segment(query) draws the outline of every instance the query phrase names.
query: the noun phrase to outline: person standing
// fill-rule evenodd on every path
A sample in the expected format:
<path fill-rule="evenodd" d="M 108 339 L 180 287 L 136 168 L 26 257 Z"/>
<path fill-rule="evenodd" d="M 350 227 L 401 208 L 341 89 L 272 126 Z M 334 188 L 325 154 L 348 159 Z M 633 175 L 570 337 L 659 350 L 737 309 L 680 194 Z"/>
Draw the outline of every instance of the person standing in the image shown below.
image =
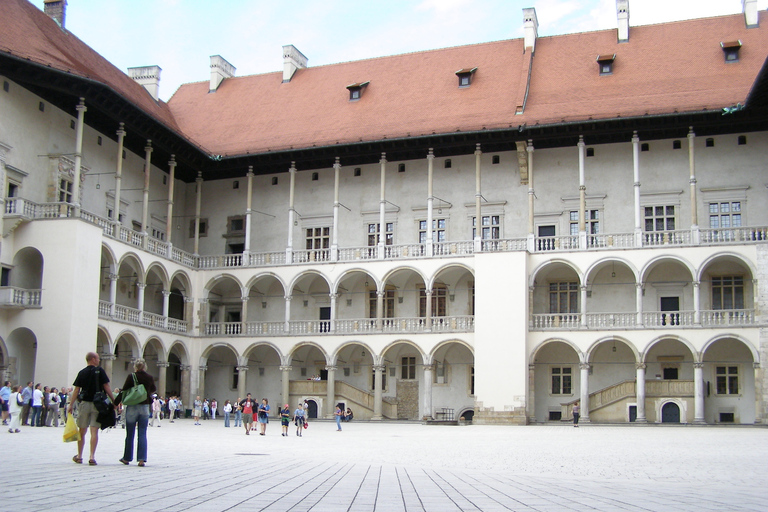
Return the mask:
<path fill-rule="evenodd" d="M 578 424 L 580 416 L 580 402 L 578 401 L 574 404 L 573 409 L 573 423 L 574 427 L 578 427 Z"/>
<path fill-rule="evenodd" d="M 8 425 L 9 409 L 9 404 L 10 396 L 12 392 L 11 387 L 11 381 L 5 381 L 3 386 L 0 390 L 0 411 L 2 411 L 2 425 Z"/>
<path fill-rule="evenodd" d="M 193 414 L 195 421 L 194 425 L 200 425 L 199 421 L 201 414 L 203 403 L 198 395 L 194 401 L 193 408 Z"/>
<path fill-rule="evenodd" d="M 234 414 L 235 416 L 234 427 L 242 426 L 242 408 L 240 405 L 241 399 L 239 396 L 236 401 L 233 405 Z"/>
<path fill-rule="evenodd" d="M 229 401 L 230 400 L 226 400 L 223 408 L 224 414 L 224 426 L 227 428 L 231 427 L 230 426 L 230 415 L 232 411 L 232 406 Z"/>
<path fill-rule="evenodd" d="M 47 411 L 45 426 L 48 427 L 59 427 L 59 407 L 60 399 L 56 388 L 51 388 L 48 397 L 48 413 Z"/>
<path fill-rule="evenodd" d="M 152 418 L 149 424 L 150 427 L 154 427 L 155 420 L 157 420 L 158 425 L 156 426 L 160 427 L 161 419 L 162 403 L 160 399 L 155 393 L 151 395 L 152 400 L 151 404 L 152 410 Z"/>
<path fill-rule="evenodd" d="M 217 406 L 218 406 L 217 402 L 215 398 L 212 398 L 211 405 L 210 403 L 211 413 L 211 419 L 214 420 L 216 419 Z"/>
<path fill-rule="evenodd" d="M 31 410 L 33 394 L 34 390 L 32 381 L 28 382 L 26 387 L 24 387 L 21 393 L 23 401 L 24 401 L 21 416 L 21 424 L 27 426 L 30 410 Z"/>
<path fill-rule="evenodd" d="M 63 386 L 59 394 L 60 400 L 59 406 L 62 416 L 62 421 L 65 425 L 67 418 L 67 412 L 66 407 L 69 399 L 68 392 L 68 388 Z"/>
<path fill-rule="evenodd" d="M 282 409 L 280 410 L 280 414 L 282 431 L 281 436 L 288 436 L 288 428 L 290 420 L 291 415 L 289 405 L 286 403 Z"/>
<path fill-rule="evenodd" d="M 343 413 L 342 405 L 341 404 L 337 404 L 334 415 L 335 415 L 335 419 L 337 427 L 337 431 L 341 431 L 342 430 L 341 425 L 341 420 Z"/>
<path fill-rule="evenodd" d="M 109 379 L 104 369 L 99 366 L 100 358 L 96 352 L 88 352 L 86 356 L 87 366 L 79 372 L 73 384 L 74 388 L 68 409 L 68 413 L 72 414 L 76 396 L 78 401 L 78 414 L 76 420 L 80 433 L 80 439 L 77 444 L 78 452 L 72 459 L 75 463 L 82 464 L 82 455 L 84 447 L 86 434 L 90 429 L 90 452 L 89 465 L 97 465 L 95 458 L 98 441 L 99 424 L 97 420 L 98 412 L 93 402 L 95 393 L 103 390 L 114 403 L 114 397 L 109 383 Z"/>
<path fill-rule="evenodd" d="M 12 392 L 9 398 L 9 414 L 11 419 L 8 431 L 10 433 L 20 433 L 21 414 L 24 403 L 22 396 L 19 390 L 21 386 L 12 386 Z"/>
<path fill-rule="evenodd" d="M 147 439 L 146 435 L 149 416 L 149 410 L 153 394 L 156 390 L 153 377 L 145 372 L 145 360 L 139 359 L 134 362 L 134 373 L 127 377 L 123 387 L 123 392 L 137 385 L 144 385 L 148 397 L 140 404 L 125 406 L 126 428 L 126 436 L 123 456 L 119 461 L 127 466 L 133 459 L 134 433 L 138 425 L 137 459 L 139 467 L 143 467 L 147 460 Z"/>
<path fill-rule="evenodd" d="M 309 416 L 309 405 L 308 400 L 304 399 L 302 407 L 304 412 L 304 418 L 305 422 L 308 422 Z"/>
<path fill-rule="evenodd" d="M 296 434 L 297 436 L 302 437 L 302 434 L 306 420 L 305 412 L 305 408 L 303 406 L 302 402 L 299 402 L 297 409 L 294 412 L 294 421 L 297 429 Z"/>
<path fill-rule="evenodd" d="M 171 396 L 168 401 L 170 423 L 174 423 L 175 416 L 175 412 L 177 407 L 177 404 L 175 396 Z"/>
<path fill-rule="evenodd" d="M 41 384 L 39 383 L 35 385 L 32 397 L 32 413 L 31 426 L 36 427 L 42 426 L 41 422 L 43 402 L 43 393 L 41 389 Z"/>
<path fill-rule="evenodd" d="M 252 428 L 253 420 L 253 411 L 257 404 L 252 400 L 250 392 L 243 401 L 241 401 L 239 405 L 240 405 L 242 409 L 243 425 L 245 427 L 246 435 L 250 435 L 250 429 Z"/>
<path fill-rule="evenodd" d="M 208 420 L 209 418 L 209 414 L 210 408 L 209 402 L 207 398 L 205 398 L 203 402 L 203 420 Z"/>
<path fill-rule="evenodd" d="M 260 431 L 260 435 L 264 436 L 266 431 L 266 427 L 269 421 L 268 417 L 270 409 L 267 398 L 263 398 L 258 410 L 258 419 Z"/>

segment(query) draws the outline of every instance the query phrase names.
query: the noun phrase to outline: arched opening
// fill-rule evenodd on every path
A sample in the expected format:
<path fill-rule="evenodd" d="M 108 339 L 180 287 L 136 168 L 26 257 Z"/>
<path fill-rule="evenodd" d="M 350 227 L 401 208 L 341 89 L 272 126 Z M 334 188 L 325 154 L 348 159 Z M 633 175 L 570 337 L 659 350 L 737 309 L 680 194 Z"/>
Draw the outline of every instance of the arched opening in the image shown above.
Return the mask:
<path fill-rule="evenodd" d="M 595 404 L 589 411 L 590 421 L 604 423 L 622 423 L 630 420 L 630 411 L 636 411 L 636 357 L 632 348 L 623 341 L 614 338 L 604 340 L 593 347 L 589 354 L 590 371 L 588 385 L 591 394 L 596 395 Z M 630 410 L 631 404 L 635 404 L 635 408 Z"/>
<path fill-rule="evenodd" d="M 235 377 L 238 364 L 237 355 L 231 347 L 227 346 L 217 346 L 210 349 L 207 354 L 207 361 L 203 363 L 207 368 L 204 375 L 203 384 L 198 391 L 202 399 L 206 398 L 210 400 L 215 398 L 219 403 L 223 404 L 225 400 L 234 401 L 237 397 L 237 383 Z"/>
<path fill-rule="evenodd" d="M 565 421 L 570 419 L 570 411 L 573 403 L 579 399 L 580 394 L 579 353 L 570 345 L 562 341 L 551 341 L 541 346 L 537 350 L 533 362 L 534 380 L 533 415 L 536 422 L 559 421 Z M 570 404 L 565 407 L 561 404 Z"/>
<path fill-rule="evenodd" d="M 318 418 L 319 407 L 317 402 L 313 399 L 307 399 L 308 409 L 307 414 L 308 418 Z"/>
<path fill-rule="evenodd" d="M 247 354 L 247 373 L 238 373 L 236 389 L 244 389 L 246 394 L 250 392 L 255 399 L 267 398 L 271 404 L 286 404 L 286 398 L 282 396 L 282 383 L 281 360 L 280 355 L 273 346 L 261 344 L 252 348 Z M 247 379 L 243 385 L 238 382 L 240 378 Z M 287 402 L 290 406 L 296 400 L 290 399 Z"/>
<path fill-rule="evenodd" d="M 533 320 L 534 328 L 577 328 L 580 324 L 580 278 L 577 272 L 570 266 L 560 262 L 554 262 L 540 269 L 535 276 L 533 295 Z"/>
<path fill-rule="evenodd" d="M 396 402 L 396 419 L 413 420 L 421 419 L 421 413 L 423 406 L 421 397 L 423 388 L 424 370 L 424 361 L 421 353 L 415 345 L 405 342 L 397 342 L 388 348 L 383 355 L 385 366 L 382 382 L 383 387 L 382 394 L 385 402 Z M 387 406 L 383 404 L 382 414 L 391 419 L 391 415 L 387 413 Z M 371 376 L 373 382 L 374 376 L 372 371 Z"/>
<path fill-rule="evenodd" d="M 743 341 L 730 337 L 726 337 L 717 340 L 708 345 L 703 355 L 703 377 L 705 389 L 705 418 L 708 423 L 729 423 L 752 424 L 755 420 L 756 387 L 753 354 Z"/>
<path fill-rule="evenodd" d="M 464 344 L 456 341 L 442 343 L 434 352 L 431 359 L 433 364 L 432 375 L 432 392 L 431 397 L 432 411 L 424 411 L 424 415 L 435 418 L 448 417 L 459 418 L 458 411 L 474 410 L 474 356 L 472 350 Z"/>
<path fill-rule="evenodd" d="M 661 415 L 661 423 L 680 423 L 681 416 L 679 407 L 676 403 L 672 402 L 668 402 L 662 406 Z"/>
<path fill-rule="evenodd" d="M 8 352 L 7 371 L 8 379 L 15 383 L 24 384 L 29 381 L 35 381 L 35 375 L 37 342 L 35 334 L 30 330 L 26 328 L 19 328 L 11 332 L 6 340 L 6 345 Z"/>
<path fill-rule="evenodd" d="M 374 416 L 373 405 L 374 401 L 372 383 L 370 377 L 374 361 L 372 351 L 367 347 L 359 343 L 351 343 L 342 347 L 336 355 L 335 390 L 337 400 L 344 401 L 354 412 L 355 417 L 361 419 L 369 419 Z"/>

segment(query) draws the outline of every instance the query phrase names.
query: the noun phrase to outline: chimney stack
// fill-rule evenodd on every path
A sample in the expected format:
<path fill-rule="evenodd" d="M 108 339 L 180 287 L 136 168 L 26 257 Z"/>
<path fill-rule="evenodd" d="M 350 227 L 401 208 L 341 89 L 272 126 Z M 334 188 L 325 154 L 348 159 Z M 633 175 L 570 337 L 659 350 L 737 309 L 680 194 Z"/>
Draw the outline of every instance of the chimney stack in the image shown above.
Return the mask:
<path fill-rule="evenodd" d="M 743 12 L 745 18 L 746 28 L 758 28 L 759 24 L 758 11 L 757 4 L 757 0 L 742 0 Z"/>
<path fill-rule="evenodd" d="M 535 50 L 535 43 L 537 38 L 538 24 L 535 8 L 523 8 L 524 26 L 524 48 L 530 48 L 533 53 Z"/>
<path fill-rule="evenodd" d="M 65 28 L 65 21 L 67 1 L 65 0 L 44 0 L 44 13 L 53 19 L 59 24 L 61 28 Z"/>
<path fill-rule="evenodd" d="M 294 45 L 285 45 L 283 48 L 284 68 L 283 73 L 283 83 L 290 82 L 296 70 L 307 68 L 308 60 Z"/>
<path fill-rule="evenodd" d="M 158 101 L 159 95 L 159 86 L 161 70 L 160 66 L 146 66 L 140 67 L 128 68 L 128 73 L 131 78 L 142 86 L 148 91 L 155 101 Z"/>
<path fill-rule="evenodd" d="M 628 42 L 629 38 L 629 0 L 616 0 L 616 4 L 618 23 L 618 42 Z"/>
<path fill-rule="evenodd" d="M 210 66 L 211 70 L 210 75 L 210 81 L 209 92 L 215 92 L 224 79 L 234 77 L 236 70 L 234 66 L 219 55 L 210 56 Z"/>

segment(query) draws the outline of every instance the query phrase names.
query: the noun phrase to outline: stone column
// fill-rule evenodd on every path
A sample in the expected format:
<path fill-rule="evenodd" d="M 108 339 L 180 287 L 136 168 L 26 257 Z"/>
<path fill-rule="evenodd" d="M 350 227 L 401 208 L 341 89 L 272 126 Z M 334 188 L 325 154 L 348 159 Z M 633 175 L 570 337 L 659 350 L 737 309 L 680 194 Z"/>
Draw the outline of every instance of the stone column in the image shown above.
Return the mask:
<path fill-rule="evenodd" d="M 76 137 L 74 169 L 73 186 L 73 203 L 75 216 L 79 216 L 80 210 L 80 186 L 81 176 L 82 154 L 84 119 L 84 114 L 87 110 L 84 103 L 84 98 L 80 96 L 79 103 L 76 107 L 77 112 L 76 129 Z"/>
<path fill-rule="evenodd" d="M 284 328 L 284 333 L 290 333 L 290 325 L 291 305 L 292 297 L 293 296 L 289 295 L 284 296 L 285 300 L 285 305 Z"/>
<path fill-rule="evenodd" d="M 582 136 L 580 134 L 578 144 L 579 168 L 579 247 L 583 250 L 587 248 L 586 217 L 586 196 L 585 173 L 585 166 L 586 146 Z"/>
<path fill-rule="evenodd" d="M 113 363 L 116 358 L 114 354 L 107 353 L 99 354 L 101 362 L 101 366 L 104 368 L 105 372 L 111 380 L 113 376 Z M 113 381 L 112 386 L 115 387 L 120 387 L 121 383 L 114 383 Z"/>
<path fill-rule="evenodd" d="M 474 250 L 476 254 L 482 251 L 482 224 L 481 201 L 482 197 L 481 188 L 481 158 L 482 152 L 480 148 L 482 146 L 477 142 L 475 153 L 475 182 L 476 187 L 475 200 L 475 225 L 476 225 L 474 241 Z"/>
<path fill-rule="evenodd" d="M 585 328 L 587 327 L 587 309 L 586 305 L 587 299 L 587 286 L 582 284 L 580 287 L 580 325 Z"/>
<path fill-rule="evenodd" d="M 292 366 L 285 366 L 281 365 L 280 368 L 281 372 L 282 394 L 282 398 L 283 404 L 287 403 L 289 407 L 293 405 L 290 400 L 290 371 L 292 370 Z"/>
<path fill-rule="evenodd" d="M 704 406 L 704 389 L 703 368 L 704 364 L 699 362 L 693 363 L 694 369 L 694 424 L 706 424 Z"/>
<path fill-rule="evenodd" d="M 427 331 L 431 331 L 432 323 L 432 304 L 431 299 L 432 295 L 432 291 L 430 288 L 429 290 L 425 289 L 426 310 L 425 329 Z"/>
<path fill-rule="evenodd" d="M 434 253 L 433 244 L 434 231 L 433 226 L 433 202 L 434 198 L 433 193 L 433 177 L 434 157 L 433 148 L 430 148 L 427 156 L 428 170 L 428 184 L 427 207 L 427 219 L 426 248 L 426 255 L 431 257 Z"/>
<path fill-rule="evenodd" d="M 763 412 L 762 389 L 762 378 L 763 374 L 760 362 L 753 362 L 754 379 L 755 397 L 755 424 L 763 424 Z"/>
<path fill-rule="evenodd" d="M 639 143 L 640 145 L 639 138 L 635 130 L 631 139 L 633 148 L 633 177 L 635 224 L 635 246 L 640 248 L 643 244 L 643 236 L 642 213 L 640 201 L 640 189 L 641 185 L 640 180 L 639 154 L 640 150 Z"/>
<path fill-rule="evenodd" d="M 185 409 L 190 407 L 193 403 L 194 399 L 191 395 L 190 382 L 191 365 L 180 365 L 180 395 L 182 398 L 183 405 Z M 185 417 L 185 411 L 181 411 L 181 418 Z"/>
<path fill-rule="evenodd" d="M 693 291 L 694 313 L 694 325 L 701 325 L 701 318 L 700 295 L 700 281 L 693 281 Z"/>
<path fill-rule="evenodd" d="M 535 197 L 534 182 L 533 155 L 534 149 L 532 140 L 529 139 L 526 147 L 528 158 L 528 183 L 529 187 L 528 192 L 528 251 L 533 253 L 536 249 L 535 244 L 535 234 L 534 201 Z"/>
<path fill-rule="evenodd" d="M 109 273 L 110 285 L 110 317 L 115 317 L 116 301 L 117 285 L 119 278 L 118 274 Z"/>
<path fill-rule="evenodd" d="M 187 332 L 193 332 L 195 328 L 194 301 L 194 297 L 185 297 L 183 298 L 185 306 L 184 318 L 187 322 Z"/>
<path fill-rule="evenodd" d="M 700 240 L 700 235 L 698 222 L 697 181 L 695 173 L 695 153 L 694 148 L 695 134 L 691 125 L 687 136 L 688 140 L 689 171 L 690 173 L 689 183 L 690 193 L 691 223 L 692 239 L 693 243 L 698 244 Z"/>
<path fill-rule="evenodd" d="M 162 290 L 163 300 L 163 307 L 162 311 L 163 319 L 163 328 L 167 328 L 168 324 L 169 306 L 169 299 L 171 294 L 170 290 Z"/>
<path fill-rule="evenodd" d="M 380 421 L 383 419 L 382 410 L 382 396 L 383 392 L 382 387 L 382 373 L 385 369 L 385 365 L 373 365 L 374 375 L 374 413 L 371 419 L 375 421 Z"/>
<path fill-rule="evenodd" d="M 645 373 L 647 365 L 644 363 L 636 363 L 636 423 L 647 423 L 645 406 L 646 394 L 645 387 L 646 377 L 646 373 Z"/>
<path fill-rule="evenodd" d="M 579 363 L 580 371 L 580 393 L 581 411 L 580 422 L 586 423 L 590 423 L 589 414 L 589 373 L 590 365 L 587 363 Z"/>
<path fill-rule="evenodd" d="M 141 282 L 137 282 L 136 287 L 137 285 L 137 308 L 139 311 L 139 320 L 140 324 L 143 320 L 144 314 L 144 296 L 146 285 L 146 283 Z"/>
<path fill-rule="evenodd" d="M 328 332 L 335 332 L 335 328 L 337 312 L 337 304 L 338 294 L 336 293 L 329 294 L 330 298 L 330 319 L 328 328 Z"/>
<path fill-rule="evenodd" d="M 162 397 L 166 397 L 167 389 L 167 370 L 170 365 L 167 361 L 158 361 L 157 363 L 159 375 L 158 380 L 157 391 L 158 395 Z"/>
<path fill-rule="evenodd" d="M 175 160 L 175 155 L 171 153 L 171 157 L 168 163 L 169 169 L 169 181 L 167 205 L 166 234 L 166 238 L 168 246 L 168 257 L 171 257 L 173 225 L 173 214 L 175 175 L 175 169 L 177 164 Z"/>
<path fill-rule="evenodd" d="M 329 366 L 324 367 L 327 371 L 327 383 L 326 414 L 326 418 L 330 419 L 334 419 L 335 405 L 335 374 L 336 366 Z"/>
<path fill-rule="evenodd" d="M 200 335 L 204 335 L 208 334 L 207 326 L 209 322 L 210 313 L 209 310 L 209 303 L 208 298 L 202 298 L 198 300 L 200 305 L 199 307 L 198 316 L 200 320 L 199 331 Z"/>
<path fill-rule="evenodd" d="M 527 416 L 529 424 L 533 424 L 536 422 L 535 399 L 535 364 L 528 364 L 528 399 L 526 403 Z"/>
<path fill-rule="evenodd" d="M 376 293 L 377 300 L 376 303 L 376 331 L 383 331 L 383 308 L 385 292 L 384 290 L 377 290 Z"/>
<path fill-rule="evenodd" d="M 198 390 L 196 394 L 201 396 L 201 399 L 205 397 L 205 373 L 208 369 L 207 365 L 201 365 L 198 369 Z"/>
<path fill-rule="evenodd" d="M 122 170 L 124 146 L 124 140 L 126 133 L 124 129 L 124 122 L 119 122 L 119 128 L 116 133 L 118 139 L 116 164 L 114 204 L 112 220 L 115 225 L 115 231 L 114 236 L 119 238 L 119 233 L 118 228 L 121 224 L 120 219 L 120 215 L 122 176 Z"/>
<path fill-rule="evenodd" d="M 241 321 L 240 334 L 247 334 L 247 321 L 248 309 L 249 297 L 247 289 L 241 297 Z"/>
<path fill-rule="evenodd" d="M 238 373 L 238 378 L 237 393 L 239 398 L 244 399 L 247 393 L 247 375 L 249 368 L 248 366 L 241 365 L 237 367 Z"/>
<path fill-rule="evenodd" d="M 146 250 L 147 248 L 149 228 L 148 217 L 150 181 L 151 167 L 151 154 L 153 150 L 151 144 L 151 140 L 147 140 L 147 144 L 144 149 L 145 149 L 144 181 L 143 194 L 142 219 L 142 230 L 141 234 L 142 238 L 142 248 Z"/>
<path fill-rule="evenodd" d="M 379 219 L 378 242 L 378 259 L 385 259 L 386 228 L 385 218 L 386 206 L 386 190 L 385 186 L 386 180 L 386 153 L 382 153 L 380 161 L 380 192 Z"/>
<path fill-rule="evenodd" d="M 423 368 L 424 370 L 424 384 L 423 407 L 422 418 L 424 421 L 433 419 L 432 402 L 433 373 L 435 368 L 435 364 L 424 364 Z"/>
<path fill-rule="evenodd" d="M 295 197 L 295 179 L 297 170 L 295 166 L 295 162 L 292 161 L 289 170 L 289 197 L 288 220 L 288 228 L 286 254 L 286 263 L 292 263 L 293 240 L 294 224 L 296 221 L 296 213 L 294 205 Z"/>
<path fill-rule="evenodd" d="M 334 193 L 333 216 L 331 251 L 331 261 L 338 261 L 338 242 L 339 208 L 340 204 L 339 199 L 340 170 L 341 166 L 339 157 L 336 157 L 333 167 L 334 169 Z"/>
<path fill-rule="evenodd" d="M 637 314 L 636 323 L 639 327 L 643 325 L 643 283 L 636 283 L 636 306 Z"/>
<path fill-rule="evenodd" d="M 194 228 L 194 244 L 193 251 L 195 256 L 199 255 L 200 222 L 201 214 L 202 192 L 202 183 L 203 185 L 202 171 L 198 171 L 196 182 L 196 200 L 195 215 L 194 219 L 195 223 Z"/>
<path fill-rule="evenodd" d="M 250 266 L 251 239 L 252 209 L 253 181 L 254 175 L 253 170 L 253 166 L 249 166 L 247 176 L 246 206 L 245 225 L 245 238 L 242 265 L 245 266 Z"/>

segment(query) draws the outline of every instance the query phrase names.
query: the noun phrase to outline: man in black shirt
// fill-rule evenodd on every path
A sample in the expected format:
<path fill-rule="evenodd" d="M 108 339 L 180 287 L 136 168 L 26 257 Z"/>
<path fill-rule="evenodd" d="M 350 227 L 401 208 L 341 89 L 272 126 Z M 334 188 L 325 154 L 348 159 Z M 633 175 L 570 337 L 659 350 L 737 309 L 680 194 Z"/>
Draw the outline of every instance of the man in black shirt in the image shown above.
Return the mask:
<path fill-rule="evenodd" d="M 82 454 L 84 446 L 86 432 L 90 429 L 90 452 L 89 465 L 96 465 L 95 454 L 98 442 L 99 423 L 97 422 L 98 412 L 93 402 L 95 394 L 103 389 L 114 403 L 114 397 L 112 393 L 108 378 L 103 368 L 99 367 L 100 359 L 98 353 L 90 352 L 86 356 L 87 366 L 79 372 L 73 384 L 74 388 L 67 411 L 72 414 L 75 401 L 78 401 L 78 412 L 76 422 L 79 429 L 81 438 L 78 442 L 78 454 L 72 458 L 75 463 L 82 463 Z"/>

